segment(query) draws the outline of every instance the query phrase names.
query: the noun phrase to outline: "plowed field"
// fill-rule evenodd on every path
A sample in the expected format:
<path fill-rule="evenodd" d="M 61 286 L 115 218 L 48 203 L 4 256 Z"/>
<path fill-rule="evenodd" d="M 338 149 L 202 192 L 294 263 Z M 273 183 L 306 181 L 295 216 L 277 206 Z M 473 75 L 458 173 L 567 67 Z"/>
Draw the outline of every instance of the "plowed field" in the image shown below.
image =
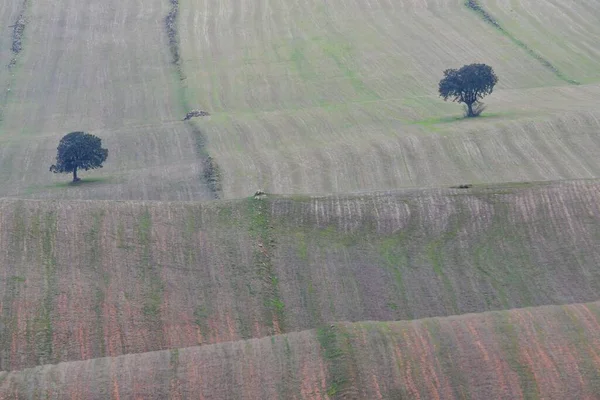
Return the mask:
<path fill-rule="evenodd" d="M 85 399 L 124 398 L 163 399 L 195 398 L 218 399 L 325 399 L 338 398 L 365 399 L 483 399 L 487 398 L 502 399 L 596 399 L 600 386 L 600 304 L 595 303 L 553 306 L 403 322 L 335 324 L 319 329 L 261 339 L 68 363 L 9 373 L 0 373 L 0 388 L 8 398 Z"/>
<path fill-rule="evenodd" d="M 600 0 L 255 0 L 53 0 L 0 0 L 0 399 L 391 399 L 600 399 L 600 110 Z M 500 79 L 481 118 L 463 119 L 461 105 L 440 100 L 436 88 L 444 70 L 476 62 L 492 65 Z M 99 136 L 110 153 L 103 169 L 81 172 L 81 183 L 49 172 L 61 136 L 80 129 Z"/>
<path fill-rule="evenodd" d="M 345 197 L 283 198 L 206 203 L 31 201 L 2 201 L 0 211 L 1 274 L 0 370 L 11 370 L 44 364 L 244 339 L 315 328 L 333 321 L 400 320 L 529 306 L 594 301 L 600 289 L 600 250 L 597 245 L 600 234 L 600 185 L 583 181 L 556 185 L 522 185 L 447 191 L 414 191 Z"/>

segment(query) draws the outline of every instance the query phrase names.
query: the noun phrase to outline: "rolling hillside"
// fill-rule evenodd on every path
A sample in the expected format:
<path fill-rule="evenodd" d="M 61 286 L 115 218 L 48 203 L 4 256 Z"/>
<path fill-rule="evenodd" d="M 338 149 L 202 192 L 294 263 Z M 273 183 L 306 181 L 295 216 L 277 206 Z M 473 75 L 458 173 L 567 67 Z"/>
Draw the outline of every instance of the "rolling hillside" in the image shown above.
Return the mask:
<path fill-rule="evenodd" d="M 7 398 L 82 399 L 127 398 L 162 399 L 198 398 L 205 399 L 321 399 L 339 398 L 366 399 L 479 399 L 490 398 L 597 399 L 600 388 L 600 303 L 562 305 L 413 321 L 387 322 L 338 323 L 320 329 L 266 338 L 221 344 L 66 363 L 10 373 L 0 373 L 0 388 Z"/>
<path fill-rule="evenodd" d="M 167 1 L 106 1 L 94 3 L 83 1 L 62 0 L 57 2 L 9 1 L 14 10 L 2 3 L 2 26 L 13 26 L 19 15 L 23 14 L 25 23 L 21 50 L 17 53 L 3 54 L 0 77 L 2 120 L 0 124 L 0 196 L 47 198 L 188 200 L 212 199 L 214 195 L 203 181 L 202 163 L 198 162 L 196 130 L 188 124 L 181 122 L 186 112 L 180 100 L 176 70 L 172 65 L 163 20 L 169 9 Z M 89 184 L 70 187 L 66 185 L 68 177 L 51 175 L 47 169 L 54 161 L 57 143 L 66 132 L 85 130 L 100 136 L 109 150 L 109 161 L 101 172 L 94 175 Z M 11 37 L 15 32 L 6 32 L 2 44 L 9 45 L 6 36 Z M 13 58 L 15 65 L 7 68 Z"/>
<path fill-rule="evenodd" d="M 501 31 L 460 0 L 297 2 L 181 0 L 181 45 L 187 102 L 212 112 L 211 117 L 198 122 L 208 137 L 208 150 L 223 169 L 223 196 L 243 198 L 259 188 L 276 193 L 321 193 L 413 187 L 451 185 L 465 181 L 492 182 L 571 179 L 597 177 L 600 172 L 595 156 L 599 153 L 597 104 L 600 96 L 598 56 L 600 6 L 597 1 L 580 2 L 530 1 L 511 11 L 509 2 L 479 2 L 493 14 L 501 7 L 506 13 L 497 13 L 507 29 Z M 484 62 L 493 66 L 501 80 L 493 95 L 484 101 L 490 106 L 481 121 L 460 121 L 462 109 L 437 97 L 437 85 L 444 70 L 472 62 Z M 552 46 L 548 30 L 561 37 L 561 47 Z M 546 36 L 538 55 L 538 37 Z M 523 18 L 529 22 L 512 32 Z"/>
<path fill-rule="evenodd" d="M 570 183 L 504 186 L 463 190 L 412 191 L 338 197 L 293 198 L 273 197 L 225 202 L 193 203 L 6 200 L 0 203 L 1 255 L 0 306 L 0 370 L 19 369 L 36 365 L 223 342 L 315 328 L 333 321 L 401 320 L 542 305 L 596 301 L 600 288 L 600 250 L 597 245 L 600 234 L 600 186 L 595 180 Z"/>
<path fill-rule="evenodd" d="M 55 1 L 0 0 L 0 399 L 390 399 L 600 399 L 600 110 L 600 0 L 302 0 L 157 0 Z M 500 79 L 481 118 L 463 119 L 460 105 L 441 101 L 436 88 L 444 70 L 475 62 L 491 64 Z M 78 129 L 100 136 L 110 153 L 103 169 L 84 172 L 80 184 L 49 172 L 60 137 Z M 195 108 L 209 115 L 183 120 Z"/>

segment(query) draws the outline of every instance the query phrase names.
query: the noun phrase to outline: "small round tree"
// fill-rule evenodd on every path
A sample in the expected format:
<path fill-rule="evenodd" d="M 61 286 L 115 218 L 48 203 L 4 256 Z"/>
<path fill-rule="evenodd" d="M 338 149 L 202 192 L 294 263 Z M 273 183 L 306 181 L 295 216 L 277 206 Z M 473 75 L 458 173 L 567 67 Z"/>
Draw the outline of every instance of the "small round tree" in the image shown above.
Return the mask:
<path fill-rule="evenodd" d="M 456 102 L 465 104 L 467 108 L 466 117 L 476 117 L 483 111 L 483 107 L 472 108 L 474 104 L 478 104 L 481 98 L 492 93 L 494 87 L 499 80 L 490 66 L 483 64 L 466 65 L 459 69 L 449 69 L 444 72 L 444 77 L 439 83 L 439 94 L 446 100 L 449 98 Z"/>
<path fill-rule="evenodd" d="M 50 171 L 56 173 L 73 173 L 73 183 L 80 180 L 77 176 L 77 169 L 87 170 L 101 168 L 102 164 L 107 158 L 108 154 L 108 150 L 101 147 L 101 138 L 84 132 L 71 132 L 62 138 L 57 149 L 56 164 L 50 167 Z"/>

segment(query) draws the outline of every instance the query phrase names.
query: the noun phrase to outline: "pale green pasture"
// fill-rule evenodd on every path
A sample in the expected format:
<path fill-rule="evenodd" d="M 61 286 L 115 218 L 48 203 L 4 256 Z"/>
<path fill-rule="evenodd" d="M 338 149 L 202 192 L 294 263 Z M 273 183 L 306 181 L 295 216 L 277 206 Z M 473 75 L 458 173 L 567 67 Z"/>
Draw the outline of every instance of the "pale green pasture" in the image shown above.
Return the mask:
<path fill-rule="evenodd" d="M 600 79 L 600 0 L 579 0 L 575 1 L 553 0 L 538 1 L 534 0 L 515 1 L 503 0 L 485 0 L 481 2 L 494 18 L 513 36 L 524 43 L 546 59 L 568 78 L 583 83 L 598 83 Z"/>
<path fill-rule="evenodd" d="M 197 158 L 196 143 L 192 129 L 181 121 L 185 115 L 176 68 L 171 61 L 164 21 L 170 6 L 163 0 L 83 2 L 72 0 L 61 0 L 57 2 L 26 2 L 26 26 L 22 52 L 17 56 L 17 64 L 10 72 L 10 91 L 1 86 L 0 106 L 3 118 L 0 124 L 0 196 L 77 198 L 96 199 L 198 200 L 211 197 L 202 181 L 202 167 Z M 56 156 L 56 147 L 62 135 L 75 130 L 87 131 L 101 137 L 110 154 L 103 169 L 80 173 L 85 182 L 80 185 L 56 189 L 54 185 L 69 181 L 69 175 L 53 175 L 47 171 Z M 6 65 L 12 55 L 0 49 L 0 85 L 4 85 Z M 2 29 L 3 34 L 0 45 L 10 48 L 10 30 Z M 3 6 L 0 15 L 1 20 L 15 18 L 14 13 L 5 18 L 6 11 Z"/>
<path fill-rule="evenodd" d="M 195 121 L 208 139 L 208 150 L 221 166 L 225 198 L 244 196 L 259 188 L 278 193 L 337 192 L 453 184 L 464 181 L 488 182 L 588 177 L 597 175 L 599 168 L 569 164 L 581 141 L 596 148 L 598 144 L 589 137 L 598 124 L 586 115 L 560 116 L 590 109 L 600 94 L 597 86 L 571 88 L 523 48 L 465 7 L 462 1 L 386 1 L 304 2 L 181 0 L 180 30 L 186 103 L 211 112 L 211 117 Z M 486 102 L 490 106 L 482 118 L 477 121 L 462 121 L 462 108 L 454 103 L 445 103 L 437 95 L 437 85 L 444 69 L 480 61 L 492 65 L 501 79 L 495 92 Z M 570 121 L 580 121 L 569 144 L 557 129 L 568 129 Z M 540 144 L 549 154 L 536 150 Z"/>

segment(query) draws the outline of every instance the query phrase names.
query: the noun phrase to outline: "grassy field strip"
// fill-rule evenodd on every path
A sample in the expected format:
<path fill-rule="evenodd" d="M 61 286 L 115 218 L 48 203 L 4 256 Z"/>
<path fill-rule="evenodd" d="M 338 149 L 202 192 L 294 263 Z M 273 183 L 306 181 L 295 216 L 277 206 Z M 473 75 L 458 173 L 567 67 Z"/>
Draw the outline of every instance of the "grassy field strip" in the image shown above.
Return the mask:
<path fill-rule="evenodd" d="M 23 1 L 13 0 L 1 0 L 0 3 L 0 123 L 4 119 L 5 109 L 5 102 L 10 89 L 12 85 L 12 75 L 9 66 L 15 55 L 12 50 L 12 46 L 14 27 L 12 27 L 17 19 L 22 9 Z"/>
<path fill-rule="evenodd" d="M 147 399 L 186 398 L 193 395 L 213 399 L 396 399 L 403 398 L 426 399 L 498 398 L 509 399 L 563 399 L 567 398 L 594 399 L 600 388 L 600 303 L 561 305 L 412 321 L 341 323 L 314 330 L 243 341 L 44 366 L 26 370 L 0 373 L 0 393 L 9 398 L 28 398 L 33 395 L 51 399 L 96 399 L 101 392 L 116 398 L 142 397 Z"/>
<path fill-rule="evenodd" d="M 0 288 L 0 370 L 20 369 L 37 365 L 246 339 L 314 328 L 331 321 L 400 320 L 550 304 L 595 301 L 600 290 L 599 251 L 600 185 L 595 180 L 555 184 L 510 184 L 463 190 L 417 190 L 338 197 L 291 198 L 276 197 L 200 203 L 179 202 L 0 200 Z"/>
<path fill-rule="evenodd" d="M 500 24 L 519 39 L 547 59 L 560 70 L 565 72 L 571 77 L 583 83 L 598 82 L 600 78 L 598 63 L 600 56 L 600 49 L 597 44 L 600 40 L 600 4 L 599 0 L 567 1 L 554 0 L 540 1 L 530 0 L 517 2 L 506 0 L 482 0 L 481 2 Z"/>
<path fill-rule="evenodd" d="M 14 83 L 3 108 L 4 119 L 0 125 L 0 142 L 6 143 L 1 152 L 0 196 L 120 199 L 191 200 L 212 198 L 210 191 L 202 182 L 203 168 L 197 157 L 193 130 L 189 125 L 178 122 L 186 115 L 175 69 L 171 64 L 167 35 L 163 21 L 169 10 L 169 2 L 160 0 L 143 2 L 131 1 L 111 1 L 93 5 L 70 0 L 62 0 L 57 3 L 29 2 L 24 47 L 14 68 Z M 72 130 L 87 130 L 103 138 L 110 152 L 105 169 L 92 173 L 91 180 L 73 188 L 62 185 L 69 177 L 52 176 L 47 171 L 55 156 L 57 144 L 61 136 Z"/>
<path fill-rule="evenodd" d="M 103 143 L 109 150 L 109 160 L 102 169 L 82 174 L 83 183 L 79 185 L 70 185 L 70 176 L 52 174 L 47 170 L 56 155 L 56 146 L 63 133 L 38 136 L 36 140 L 9 139 L 0 147 L 0 196 L 5 197 L 92 199 L 140 199 L 163 200 L 190 200 L 207 198 L 208 189 L 202 182 L 202 166 L 198 162 L 194 151 L 195 143 L 186 125 L 180 121 L 171 124 L 122 128 L 124 129 L 90 131 L 103 138 Z"/>
<path fill-rule="evenodd" d="M 182 0 L 180 26 L 182 63 L 185 74 L 185 96 L 187 103 L 210 111 L 213 117 L 197 122 L 207 137 L 208 150 L 221 167 L 223 197 L 240 198 L 259 188 L 278 193 L 349 192 L 359 190 L 377 190 L 403 187 L 451 185 L 460 181 L 491 182 L 526 180 L 587 178 L 598 176 L 596 157 L 574 162 L 569 154 L 578 154 L 580 145 L 595 149 L 591 135 L 598 130 L 596 118 L 587 116 L 600 96 L 598 84 L 570 88 L 533 57 L 458 1 L 423 2 L 349 1 L 340 6 L 321 2 L 290 2 L 283 4 L 262 0 L 250 4 L 209 0 Z M 501 79 L 497 91 L 488 100 L 489 110 L 480 121 L 460 121 L 461 107 L 441 100 L 435 95 L 442 70 L 472 61 L 491 63 Z M 555 150 L 545 142 L 559 141 Z M 568 76 L 572 71 L 564 65 L 560 66 Z M 566 113 L 584 112 L 581 116 Z"/>
<path fill-rule="evenodd" d="M 478 121 L 459 121 L 448 123 L 436 119 L 406 126 L 387 118 L 390 127 L 397 126 L 397 131 L 389 130 L 376 121 L 377 110 L 370 114 L 338 114 L 332 116 L 345 121 L 345 129 L 327 120 L 331 116 L 320 110 L 292 115 L 274 114 L 228 118 L 221 121 L 207 121 L 202 124 L 210 139 L 210 151 L 222 167 L 223 196 L 233 198 L 247 196 L 259 188 L 276 193 L 317 193 L 362 191 L 421 186 L 448 186 L 466 182 L 472 183 L 590 178 L 600 175 L 596 158 L 600 144 L 597 133 L 600 129 L 597 112 L 566 113 L 544 118 L 528 115 L 527 109 L 518 108 L 525 116 L 518 119 L 491 115 Z"/>
<path fill-rule="evenodd" d="M 190 97 L 212 112 L 287 109 L 309 106 L 333 105 L 353 101 L 428 94 L 435 90 L 441 73 L 446 67 L 476 60 L 494 62 L 494 67 L 503 78 L 501 88 L 517 88 L 543 86 L 562 83 L 503 37 L 474 16 L 459 1 L 445 2 L 444 7 L 407 7 L 395 11 L 388 9 L 389 2 L 371 2 L 372 8 L 366 10 L 362 2 L 348 2 L 347 7 L 319 2 L 294 2 L 283 4 L 263 0 L 246 5 L 248 9 L 241 10 L 241 3 L 206 0 L 195 1 L 183 0 L 181 25 L 182 54 Z"/>

